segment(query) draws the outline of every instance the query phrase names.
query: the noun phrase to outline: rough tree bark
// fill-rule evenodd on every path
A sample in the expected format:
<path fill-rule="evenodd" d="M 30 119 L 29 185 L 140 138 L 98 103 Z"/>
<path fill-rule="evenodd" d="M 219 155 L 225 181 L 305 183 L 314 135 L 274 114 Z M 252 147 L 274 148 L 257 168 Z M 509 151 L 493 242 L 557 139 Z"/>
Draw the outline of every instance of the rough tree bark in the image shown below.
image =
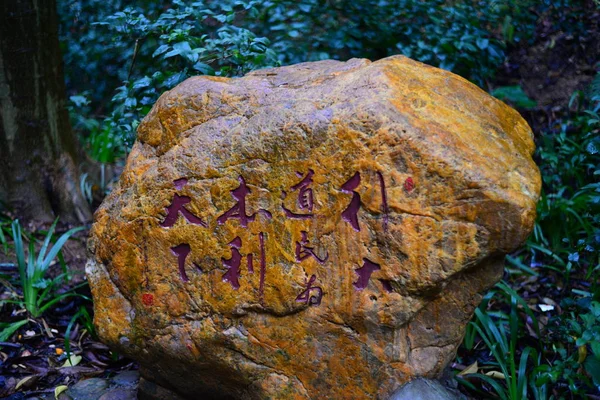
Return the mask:
<path fill-rule="evenodd" d="M 67 110 L 63 70 L 58 38 L 58 21 L 55 0 L 10 0 L 0 2 L 0 200 L 14 209 L 18 215 L 26 219 L 49 221 L 60 215 L 62 221 L 77 223 L 89 221 L 91 217 L 90 209 L 79 188 L 79 175 L 77 167 L 83 158 L 78 142 L 71 127 Z"/>

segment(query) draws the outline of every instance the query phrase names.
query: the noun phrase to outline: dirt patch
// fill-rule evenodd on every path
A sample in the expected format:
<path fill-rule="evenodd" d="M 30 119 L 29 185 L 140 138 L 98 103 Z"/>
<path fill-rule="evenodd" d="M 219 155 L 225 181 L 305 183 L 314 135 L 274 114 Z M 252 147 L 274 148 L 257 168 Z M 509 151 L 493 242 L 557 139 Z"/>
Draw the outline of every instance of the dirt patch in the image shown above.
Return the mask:
<path fill-rule="evenodd" d="M 520 85 L 529 97 L 535 100 L 541 108 L 565 107 L 576 90 L 586 90 L 600 67 L 600 8 L 592 0 L 582 2 L 580 7 L 572 9 L 570 15 L 561 15 L 559 21 L 553 20 L 556 16 L 550 11 L 539 17 L 534 43 L 523 43 L 508 50 L 507 61 L 497 76 L 496 85 Z"/>

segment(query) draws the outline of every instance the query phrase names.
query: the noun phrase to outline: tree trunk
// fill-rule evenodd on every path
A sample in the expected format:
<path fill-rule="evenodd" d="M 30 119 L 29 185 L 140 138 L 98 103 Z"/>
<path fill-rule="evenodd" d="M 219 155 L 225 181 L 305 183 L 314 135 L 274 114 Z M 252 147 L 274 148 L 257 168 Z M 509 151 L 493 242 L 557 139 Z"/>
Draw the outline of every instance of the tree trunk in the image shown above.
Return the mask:
<path fill-rule="evenodd" d="M 49 221 L 60 215 L 62 222 L 81 223 L 91 220 L 90 209 L 79 188 L 79 175 L 77 167 L 83 158 L 78 142 L 71 127 L 67 110 L 63 70 L 58 38 L 58 23 L 55 0 L 7 0 L 0 3 L 0 199 L 22 218 Z"/>

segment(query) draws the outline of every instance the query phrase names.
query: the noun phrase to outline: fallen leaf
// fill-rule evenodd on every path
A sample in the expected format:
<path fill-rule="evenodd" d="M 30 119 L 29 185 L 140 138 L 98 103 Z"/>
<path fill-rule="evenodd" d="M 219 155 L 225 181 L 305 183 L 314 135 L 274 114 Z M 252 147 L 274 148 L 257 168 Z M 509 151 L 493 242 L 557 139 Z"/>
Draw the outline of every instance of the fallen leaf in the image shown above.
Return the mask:
<path fill-rule="evenodd" d="M 475 362 L 466 368 L 457 375 L 459 376 L 463 376 L 469 374 L 477 373 L 478 371 L 478 363 L 476 360 Z"/>
<path fill-rule="evenodd" d="M 555 301 L 547 297 L 545 297 L 541 300 L 545 303 L 549 305 L 551 305 L 555 306 L 558 304 Z"/>
<path fill-rule="evenodd" d="M 104 373 L 105 369 L 99 369 L 95 368 L 85 367 L 75 366 L 77 367 L 69 367 L 59 368 L 60 373 L 63 375 L 71 375 L 78 376 L 84 374 L 89 377 L 94 376 L 100 375 Z"/>
<path fill-rule="evenodd" d="M 587 356 L 587 349 L 585 345 L 583 346 L 579 346 L 578 349 L 578 363 L 580 364 L 584 362 L 586 360 Z"/>
<path fill-rule="evenodd" d="M 50 338 L 54 338 L 54 336 L 45 320 L 45 319 L 42 318 L 42 322 L 47 336 Z"/>
<path fill-rule="evenodd" d="M 109 365 L 99 360 L 98 359 L 91 351 L 86 351 L 84 354 L 88 360 L 89 360 L 94 364 L 102 367 L 106 367 Z"/>
<path fill-rule="evenodd" d="M 54 391 L 55 399 L 58 400 L 58 396 L 69 388 L 68 387 L 67 385 L 59 385 L 61 386 L 57 386 Z"/>
<path fill-rule="evenodd" d="M 505 375 L 502 373 L 498 371 L 490 371 L 485 374 L 485 375 L 491 377 L 495 379 L 501 379 L 501 380 L 505 379 Z"/>
<path fill-rule="evenodd" d="M 82 358 L 81 356 L 73 354 L 70 355 L 70 356 L 60 368 L 70 367 L 78 365 Z"/>
<path fill-rule="evenodd" d="M 20 380 L 15 387 L 15 390 L 17 390 L 23 385 L 30 380 L 35 377 L 35 375 L 31 375 L 31 376 L 26 377 Z"/>

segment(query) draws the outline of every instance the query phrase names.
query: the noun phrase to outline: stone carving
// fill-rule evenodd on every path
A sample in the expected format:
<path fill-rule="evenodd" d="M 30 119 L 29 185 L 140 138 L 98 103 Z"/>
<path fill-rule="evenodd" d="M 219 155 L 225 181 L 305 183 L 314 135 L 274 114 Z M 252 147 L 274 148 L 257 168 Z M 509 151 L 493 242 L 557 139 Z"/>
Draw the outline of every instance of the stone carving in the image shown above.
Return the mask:
<path fill-rule="evenodd" d="M 190 398 L 385 398 L 414 376 L 437 377 L 453 356 L 481 294 L 501 277 L 504 255 L 520 245 L 532 229 L 540 186 L 539 173 L 531 158 L 534 147 L 530 129 L 518 113 L 458 76 L 399 56 L 372 62 L 354 59 L 347 62 L 325 61 L 257 71 L 242 78 L 195 77 L 164 94 L 139 126 L 137 139 L 118 185 L 99 208 L 89 244 L 91 255 L 87 270 L 95 301 L 95 319 L 101 338 L 117 350 L 140 361 L 142 378 Z"/>

